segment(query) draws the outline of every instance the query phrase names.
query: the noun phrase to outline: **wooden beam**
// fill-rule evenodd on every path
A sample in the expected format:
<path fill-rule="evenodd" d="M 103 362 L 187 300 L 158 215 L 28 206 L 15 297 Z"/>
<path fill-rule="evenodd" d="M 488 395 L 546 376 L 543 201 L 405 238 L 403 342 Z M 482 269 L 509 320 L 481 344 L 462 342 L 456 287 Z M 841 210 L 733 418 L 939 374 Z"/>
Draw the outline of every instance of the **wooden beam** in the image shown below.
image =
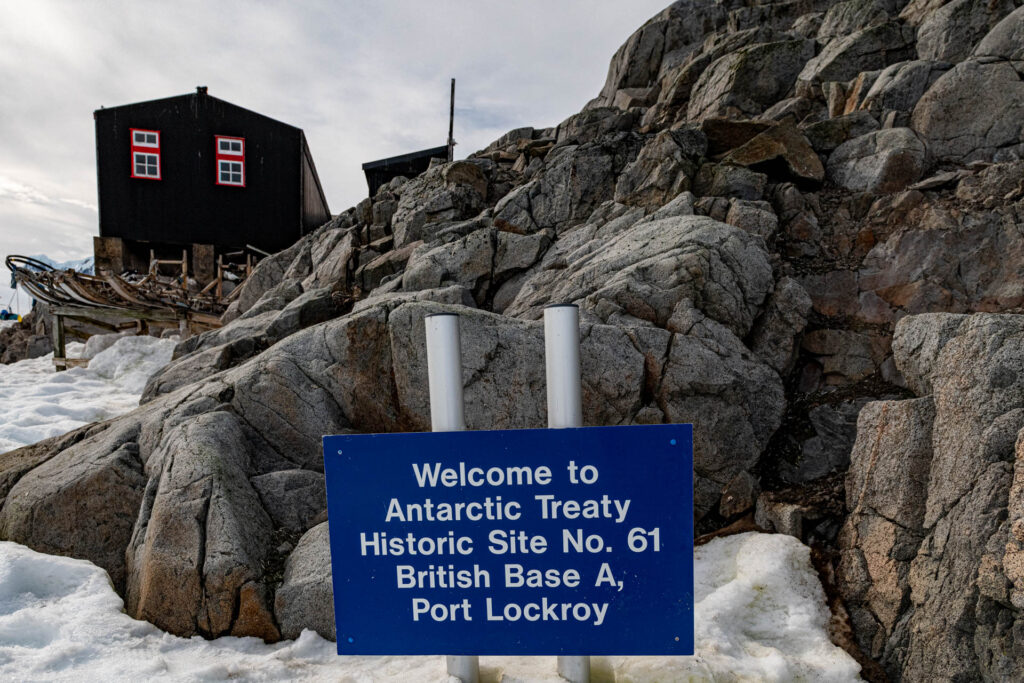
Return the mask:
<path fill-rule="evenodd" d="M 64 321 L 62 315 L 58 314 L 54 316 L 53 327 L 53 333 L 54 359 L 58 358 L 62 359 L 66 358 L 66 349 L 64 329 Z M 57 366 L 58 371 L 66 370 L 66 367 Z"/>

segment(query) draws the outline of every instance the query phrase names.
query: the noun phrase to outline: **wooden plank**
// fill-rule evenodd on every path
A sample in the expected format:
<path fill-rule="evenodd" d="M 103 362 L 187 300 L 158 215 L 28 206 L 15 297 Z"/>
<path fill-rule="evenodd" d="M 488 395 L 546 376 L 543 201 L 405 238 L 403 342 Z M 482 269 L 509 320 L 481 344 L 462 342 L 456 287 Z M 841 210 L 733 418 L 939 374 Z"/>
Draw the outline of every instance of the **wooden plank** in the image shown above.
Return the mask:
<path fill-rule="evenodd" d="M 110 309 L 88 308 L 64 305 L 51 307 L 52 312 L 71 317 L 80 317 L 90 319 L 95 319 L 118 323 L 130 320 L 135 320 L 161 322 L 176 322 L 180 316 L 173 312 L 156 309 L 139 310 L 133 309 Z"/>
<path fill-rule="evenodd" d="M 88 367 L 90 359 L 76 358 L 62 358 L 54 357 L 52 360 L 58 371 L 73 367 Z"/>
<path fill-rule="evenodd" d="M 150 306 L 147 302 L 135 296 L 131 291 L 128 285 L 122 281 L 116 276 L 110 273 L 105 273 L 104 278 L 106 282 L 110 285 L 119 296 L 132 303 L 143 306 Z"/>
<path fill-rule="evenodd" d="M 63 315 L 56 315 L 53 325 L 54 339 L 54 357 L 66 358 L 66 350 Z M 66 368 L 58 367 L 58 372 Z"/>

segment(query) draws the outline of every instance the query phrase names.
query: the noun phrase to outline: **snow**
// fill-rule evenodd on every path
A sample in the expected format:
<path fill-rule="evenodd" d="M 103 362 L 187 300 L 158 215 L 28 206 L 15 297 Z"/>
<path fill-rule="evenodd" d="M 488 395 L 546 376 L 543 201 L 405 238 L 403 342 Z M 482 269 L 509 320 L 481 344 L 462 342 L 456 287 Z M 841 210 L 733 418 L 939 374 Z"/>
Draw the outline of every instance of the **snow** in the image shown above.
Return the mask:
<path fill-rule="evenodd" d="M 104 335 L 89 339 L 89 344 L 69 343 L 66 348 L 69 357 L 92 357 L 88 367 L 55 372 L 52 354 L 7 365 L 0 365 L 0 453 L 70 431 L 84 424 L 117 416 L 135 408 L 149 376 L 170 361 L 176 341 L 145 336 L 124 336 Z M 96 348 L 98 352 L 81 355 L 88 349 Z M 106 342 L 113 342 L 109 348 L 98 350 Z"/>
<path fill-rule="evenodd" d="M 167 681 L 278 680 L 404 681 L 447 681 L 442 657 L 337 657 L 334 644 L 307 630 L 297 640 L 268 645 L 257 639 L 225 637 L 210 641 L 175 637 L 125 614 L 105 572 L 86 561 L 40 554 L 14 543 L 0 542 L 0 680 L 92 681 L 139 680 L 157 676 Z M 849 655 L 829 642 L 825 629 L 828 616 L 823 591 L 810 564 L 808 548 L 789 536 L 748 533 L 714 540 L 695 550 L 695 591 L 696 655 L 692 657 L 593 657 L 594 675 L 618 681 L 669 681 L 692 680 L 741 681 L 857 681 L 859 668 Z M 484 680 L 531 681 L 556 681 L 554 657 L 482 657 L 481 667 Z"/>

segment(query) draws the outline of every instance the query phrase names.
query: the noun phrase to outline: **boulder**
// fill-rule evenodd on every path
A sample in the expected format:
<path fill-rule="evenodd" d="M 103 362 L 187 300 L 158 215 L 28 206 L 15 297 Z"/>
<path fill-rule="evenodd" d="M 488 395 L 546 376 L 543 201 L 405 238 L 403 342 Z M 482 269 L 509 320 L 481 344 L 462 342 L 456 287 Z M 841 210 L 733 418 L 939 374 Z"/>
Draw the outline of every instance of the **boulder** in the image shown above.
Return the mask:
<path fill-rule="evenodd" d="M 629 37 L 612 58 L 604 86 L 593 104 L 597 106 L 611 105 L 617 91 L 626 88 L 644 88 L 652 85 L 666 67 L 678 65 L 690 53 L 699 48 L 705 34 L 726 23 L 726 12 L 724 7 L 698 0 L 684 0 L 675 2 L 647 22 Z"/>
<path fill-rule="evenodd" d="M 478 302 L 486 295 L 486 288 L 491 276 L 496 245 L 496 230 L 487 228 L 473 232 L 460 240 L 436 246 L 424 245 L 412 253 L 402 279 L 402 288 L 406 291 L 426 290 L 456 284 L 479 294 Z"/>
<path fill-rule="evenodd" d="M 824 180 L 825 172 L 820 160 L 805 136 L 796 127 L 786 124 L 779 124 L 753 138 L 742 146 L 733 150 L 723 159 L 722 163 L 754 168 L 758 170 L 774 171 L 773 175 L 781 175 L 793 180 L 819 183 Z"/>
<path fill-rule="evenodd" d="M 797 77 L 800 82 L 811 85 L 829 82 L 845 82 L 855 78 L 860 72 L 881 69 L 893 63 L 915 56 L 913 50 L 914 39 L 913 30 L 894 21 L 866 28 L 830 41 L 819 54 L 808 61 Z"/>
<path fill-rule="evenodd" d="M 977 43 L 1004 17 L 1015 9 L 1016 3 L 1012 0 L 953 0 L 928 14 L 917 28 L 917 51 L 920 59 L 956 63 L 968 57 Z"/>
<path fill-rule="evenodd" d="M 117 590 L 124 590 L 126 573 L 124 549 L 128 544 L 146 483 L 138 445 L 140 423 L 136 420 L 124 420 L 98 428 L 86 429 L 40 444 L 51 453 L 30 446 L 5 456 L 3 478 L 10 484 L 0 515 L 0 538 L 20 543 L 41 552 L 87 559 L 106 570 Z"/>
<path fill-rule="evenodd" d="M 772 128 L 773 124 L 766 121 L 751 121 L 720 118 L 712 118 L 701 121 L 700 128 L 708 143 L 708 155 L 716 156 L 745 144 L 758 135 Z"/>
<path fill-rule="evenodd" d="M 636 159 L 624 168 L 616 183 L 614 197 L 616 202 L 636 206 L 659 207 L 674 199 L 680 192 L 690 189 L 691 181 L 699 166 L 699 160 L 706 151 L 707 144 L 703 134 L 695 130 L 682 129 L 674 131 L 662 131 L 643 146 Z"/>
<path fill-rule="evenodd" d="M 846 502 L 850 512 L 840 533 L 839 542 L 842 549 L 837 569 L 838 581 L 859 645 L 872 659 L 894 658 L 887 640 L 910 601 L 911 562 L 924 536 L 922 524 L 932 450 L 932 426 L 935 414 L 933 398 L 925 397 L 912 400 L 871 402 L 862 409 L 857 420 L 856 437 L 846 481 Z M 890 672 L 898 674 L 898 668 L 890 663 Z"/>
<path fill-rule="evenodd" d="M 331 561 L 328 522 L 322 522 L 304 534 L 288 558 L 282 582 L 276 591 L 274 611 L 283 638 L 297 639 L 304 629 L 314 630 L 327 640 L 336 641 Z"/>
<path fill-rule="evenodd" d="M 550 153 L 543 175 L 515 189 L 498 202 L 494 211 L 494 225 L 500 229 L 525 234 L 551 228 L 560 233 L 570 226 L 583 222 L 600 203 L 613 197 L 618 177 L 626 165 L 635 159 L 641 148 L 641 138 L 634 134 L 621 133 L 602 140 L 581 145 L 568 145 Z"/>
<path fill-rule="evenodd" d="M 787 96 L 801 70 L 814 53 L 814 42 L 807 39 L 753 45 L 728 54 L 715 61 L 703 72 L 693 88 L 688 107 L 687 119 L 693 121 L 717 117 L 751 117 L 759 115 L 772 105 Z"/>
<path fill-rule="evenodd" d="M 749 332 L 773 284 L 763 240 L 740 230 L 705 217 L 685 216 L 638 223 L 608 239 L 586 241 L 570 253 L 544 261 L 522 287 L 519 295 L 504 313 L 537 320 L 548 303 L 579 303 L 585 311 L 605 322 L 636 320 L 682 332 L 691 325 L 693 308 L 743 337 Z"/>
<path fill-rule="evenodd" d="M 401 273 L 404 269 L 413 252 L 422 245 L 422 241 L 408 243 L 403 247 L 387 251 L 359 267 L 355 274 L 356 284 L 364 291 L 370 291 L 376 288 L 387 278 Z"/>
<path fill-rule="evenodd" d="M 806 325 L 812 306 L 811 298 L 799 283 L 787 276 L 779 280 L 766 306 L 763 316 L 755 325 L 750 338 L 750 347 L 754 353 L 783 377 L 787 375 L 794 365 L 799 347 L 798 340 Z"/>
<path fill-rule="evenodd" d="M 1024 60 L 1024 7 L 1019 7 L 1004 18 L 990 31 L 983 38 L 974 49 L 973 55 L 978 58 L 994 57 L 1005 60 L 1017 61 Z"/>
<path fill-rule="evenodd" d="M 700 169 L 695 179 L 695 191 L 700 195 L 714 197 L 730 197 L 745 200 L 754 201 L 762 199 L 767 185 L 767 174 L 759 173 L 743 167 L 725 164 L 705 164 Z"/>
<path fill-rule="evenodd" d="M 252 450 L 240 419 L 225 411 L 206 412 L 169 430 L 147 461 L 147 472 L 157 475 L 150 479 L 138 513 L 125 556 L 129 574 L 126 591 L 126 608 L 130 613 L 180 635 L 200 634 L 215 637 L 222 635 L 255 636 L 274 641 L 279 637 L 263 584 L 261 568 L 266 559 L 272 524 L 249 480 Z"/>
<path fill-rule="evenodd" d="M 487 196 L 485 179 L 478 167 L 469 162 L 453 162 L 434 166 L 405 185 L 392 219 L 395 247 L 401 247 L 415 241 L 429 238 L 438 223 L 461 220 L 475 216 L 484 208 Z"/>
<path fill-rule="evenodd" d="M 635 128 L 640 115 L 636 110 L 625 111 L 613 106 L 588 108 L 567 118 L 556 127 L 554 137 L 558 145 L 580 145 L 599 140 L 615 133 L 629 132 Z M 523 162 L 526 163 L 526 155 L 523 155 Z"/>
<path fill-rule="evenodd" d="M 877 0 L 847 0 L 832 5 L 824 15 L 816 35 L 817 41 L 822 44 L 826 44 L 833 38 L 845 36 L 860 30 L 889 22 L 890 17 L 886 7 L 887 3 Z"/>
<path fill-rule="evenodd" d="M 803 127 L 803 132 L 814 151 L 821 153 L 831 152 L 846 141 L 878 130 L 880 124 L 871 114 L 865 111 L 856 111 L 846 115 L 827 119 Z"/>
<path fill-rule="evenodd" d="M 1009 62 L 982 63 L 976 60 L 966 60 L 940 76 L 917 104 L 913 112 L 911 126 L 925 141 L 931 154 L 939 160 L 962 163 L 977 160 L 992 160 L 1002 149 L 1021 157 L 1024 140 L 1024 82 Z"/>
<path fill-rule="evenodd" d="M 729 207 L 723 222 L 740 228 L 748 232 L 759 236 L 770 242 L 777 230 L 779 221 L 769 202 L 763 201 L 751 201 L 734 199 L 729 202 Z"/>
<path fill-rule="evenodd" d="M 851 191 L 879 193 L 887 193 L 899 191 L 920 179 L 927 165 L 926 147 L 913 131 L 907 128 L 895 128 L 876 131 L 847 141 L 835 149 L 829 158 L 827 166 L 829 179 L 836 184 Z"/>
<path fill-rule="evenodd" d="M 946 63 L 926 60 L 918 60 L 897 63 L 885 68 L 871 86 L 860 105 L 861 109 L 880 115 L 892 111 L 909 114 L 923 95 L 951 65 Z"/>

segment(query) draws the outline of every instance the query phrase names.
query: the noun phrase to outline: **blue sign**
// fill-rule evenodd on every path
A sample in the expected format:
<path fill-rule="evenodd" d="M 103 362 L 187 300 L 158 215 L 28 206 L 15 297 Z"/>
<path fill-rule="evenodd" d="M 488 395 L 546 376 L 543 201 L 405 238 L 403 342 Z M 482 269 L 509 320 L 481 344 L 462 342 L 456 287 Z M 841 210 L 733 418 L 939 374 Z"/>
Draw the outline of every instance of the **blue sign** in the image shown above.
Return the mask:
<path fill-rule="evenodd" d="M 693 653 L 693 500 L 691 424 L 564 429 L 414 433 L 327 436 L 324 444 L 338 654 L 559 655 L 687 655 Z"/>

